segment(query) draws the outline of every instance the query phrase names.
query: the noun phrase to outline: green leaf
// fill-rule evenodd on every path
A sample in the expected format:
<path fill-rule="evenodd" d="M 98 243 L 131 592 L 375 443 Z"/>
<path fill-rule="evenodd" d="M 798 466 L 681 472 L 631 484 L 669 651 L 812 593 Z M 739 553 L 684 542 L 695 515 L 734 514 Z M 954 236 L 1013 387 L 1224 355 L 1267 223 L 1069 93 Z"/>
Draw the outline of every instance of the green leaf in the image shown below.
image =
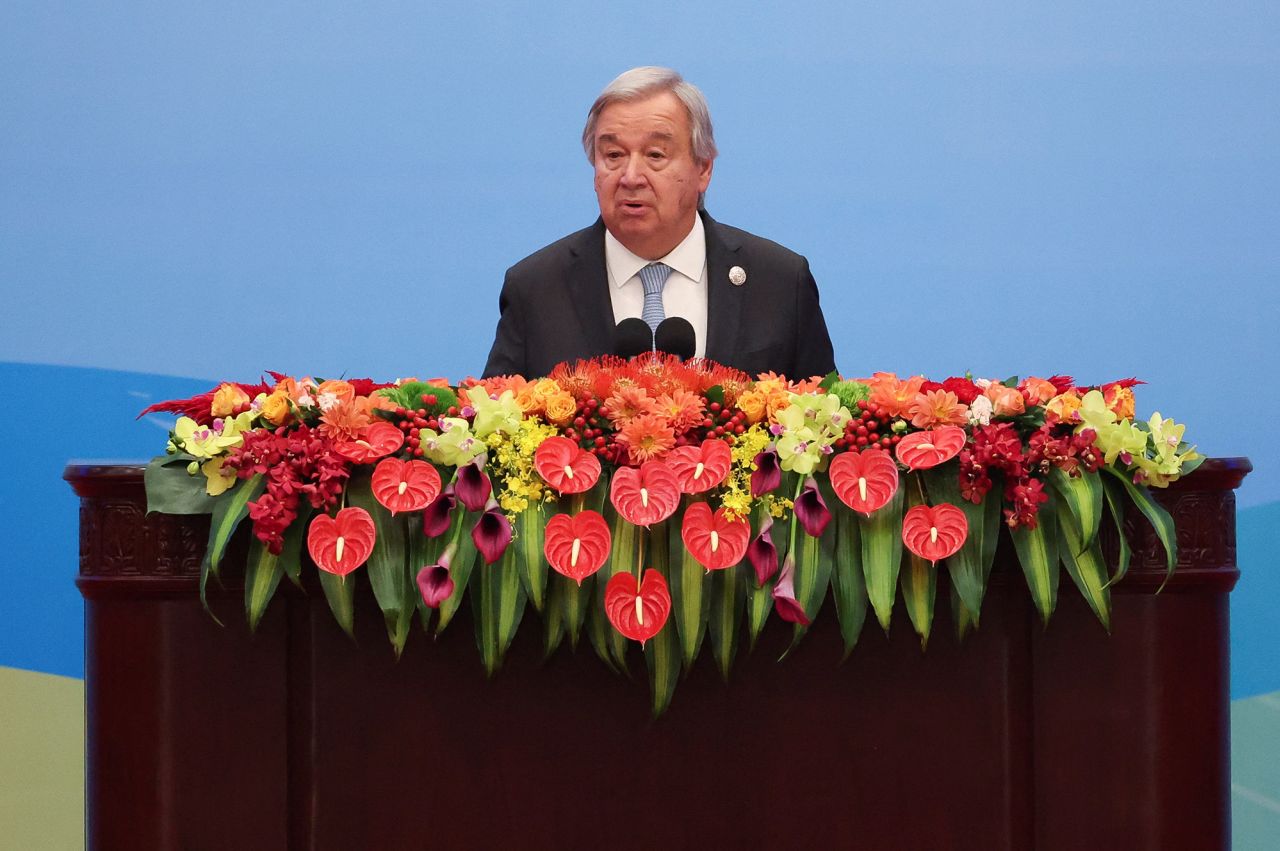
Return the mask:
<path fill-rule="evenodd" d="M 754 646 L 773 608 L 772 583 L 776 583 L 776 572 L 773 579 L 763 587 L 757 587 L 753 569 L 749 574 L 747 600 L 748 627 L 751 646 Z M 789 547 L 790 528 L 793 518 L 789 515 L 784 518 L 775 518 L 770 533 L 770 537 L 775 547 L 780 569 Z M 769 513 L 762 504 L 757 503 L 752 512 L 752 538 L 758 535 Z"/>
<path fill-rule="evenodd" d="M 723 677 L 727 683 L 736 651 L 740 631 L 747 588 L 747 572 L 750 568 L 745 562 L 725 569 L 713 571 L 709 579 L 709 636 L 713 654 Z"/>
<path fill-rule="evenodd" d="M 1059 543 L 1058 500 L 1049 491 L 1049 501 L 1042 504 L 1038 512 L 1036 529 L 1021 526 L 1011 530 L 1011 537 L 1032 598 L 1043 622 L 1046 626 L 1056 606 L 1059 581 L 1060 548 Z"/>
<path fill-rule="evenodd" d="M 545 525 L 548 519 L 541 503 L 535 503 L 518 514 L 514 526 L 514 538 L 510 546 L 517 550 L 516 560 L 527 597 L 540 614 L 544 608 L 549 567 L 545 559 L 544 546 Z"/>
<path fill-rule="evenodd" d="M 947 503 L 958 507 L 965 514 L 968 525 L 968 534 L 960 550 L 947 559 L 948 574 L 954 587 L 964 601 L 966 610 L 973 614 L 976 627 L 995 557 L 996 546 L 1001 526 L 1001 491 L 998 484 L 993 487 L 981 504 L 975 504 L 963 498 L 959 483 L 959 463 L 953 461 L 922 472 L 931 504 Z"/>
<path fill-rule="evenodd" d="M 1151 524 L 1166 553 L 1166 577 L 1159 590 L 1162 590 L 1172 576 L 1177 565 L 1177 545 L 1175 524 L 1171 515 L 1156 501 L 1148 488 L 1136 485 L 1125 475 L 1109 467 L 1103 467 L 1113 478 L 1120 482 L 1127 494 L 1142 514 Z"/>
<path fill-rule="evenodd" d="M 455 511 L 450 529 L 444 534 L 448 536 L 448 542 L 445 547 L 452 545 L 455 551 L 449 568 L 450 576 L 454 582 L 454 592 L 439 606 L 439 620 L 435 629 L 438 636 L 450 623 L 462 602 L 470 579 L 479 556 L 470 533 L 479 515 L 468 512 L 459 506 Z"/>
<path fill-rule="evenodd" d="M 706 630 L 710 603 L 710 597 L 705 579 L 708 572 L 685 547 L 681 535 L 676 532 L 683 514 L 682 510 L 671 519 L 668 528 L 668 571 L 669 585 L 672 601 L 672 619 L 675 623 L 685 668 L 690 668 L 695 660 Z"/>
<path fill-rule="evenodd" d="M 259 495 L 265 487 L 263 474 L 258 474 L 247 480 L 240 480 L 217 500 L 214 508 L 206 550 L 201 564 L 200 597 L 202 604 L 216 622 L 221 623 L 209 608 L 206 594 L 209 575 L 218 578 L 219 566 L 231 537 L 238 525 L 248 512 L 248 503 Z"/>
<path fill-rule="evenodd" d="M 357 578 L 355 574 L 342 577 L 322 570 L 318 572 L 325 596 L 336 621 L 346 634 L 354 640 L 354 595 Z"/>
<path fill-rule="evenodd" d="M 861 545 L 857 515 L 837 499 L 833 509 L 836 541 L 831 579 L 832 591 L 844 646 L 843 658 L 847 659 L 855 646 L 865 621 L 868 603 L 865 580 L 861 560 Z"/>
<path fill-rule="evenodd" d="M 621 517 L 611 503 L 606 503 L 604 517 L 610 526 L 612 541 L 610 554 L 604 566 L 598 575 L 594 607 L 603 623 L 598 632 L 616 668 L 620 670 L 626 669 L 627 639 L 608 622 L 604 608 L 604 596 L 608 580 L 618 573 L 627 572 L 642 576 L 637 569 L 643 531 Z M 662 549 L 665 545 L 665 536 L 661 547 L 653 540 L 649 541 L 644 555 L 649 558 L 650 552 Z M 659 524 L 654 524 L 653 530 L 657 531 Z M 651 530 L 650 538 L 654 537 Z"/>
<path fill-rule="evenodd" d="M 708 404 L 717 403 L 723 405 L 725 397 L 724 388 L 719 384 L 707 389 L 703 395 L 706 399 Z"/>
<path fill-rule="evenodd" d="M 526 598 L 514 549 L 509 547 L 500 560 L 492 565 L 480 565 L 477 578 L 478 586 L 472 593 L 477 644 L 487 673 L 491 675 L 499 668 L 522 617 L 525 606 Z"/>
<path fill-rule="evenodd" d="M 905 482 L 904 480 L 889 503 L 867 517 L 858 516 L 863 568 L 868 596 L 882 629 L 887 633 L 889 629 L 898 581 L 902 549 L 902 528 Z"/>
<path fill-rule="evenodd" d="M 1132 551 L 1124 527 L 1124 516 L 1125 494 L 1121 486 L 1113 479 L 1109 477 L 1103 479 L 1105 500 L 1117 534 L 1118 548 L 1116 569 L 1107 583 L 1107 588 L 1120 581 L 1127 573 L 1130 566 Z"/>
<path fill-rule="evenodd" d="M 952 584 L 950 596 L 952 615 L 956 627 L 957 639 L 962 642 L 970 631 L 976 627 L 976 621 L 965 605 L 954 584 Z"/>
<path fill-rule="evenodd" d="M 908 551 L 904 551 L 904 565 L 900 573 L 900 584 L 907 613 L 917 633 L 920 637 L 922 650 L 926 648 L 930 635 L 936 594 L 937 568 L 928 561 Z"/>
<path fill-rule="evenodd" d="M 154 457 L 144 470 L 144 483 L 147 501 L 147 513 L 156 512 L 179 515 L 211 514 L 220 497 L 212 497 L 207 494 L 207 480 L 203 473 L 198 472 L 193 476 L 187 473 L 186 464 L 172 456 Z"/>
<path fill-rule="evenodd" d="M 1065 500 L 1057 503 L 1057 512 L 1062 541 L 1059 551 L 1060 559 L 1087 602 L 1107 631 L 1110 632 L 1110 593 L 1107 587 L 1108 576 L 1098 540 L 1089 545 L 1084 545 L 1084 534 L 1077 524 L 1076 516 Z"/>
<path fill-rule="evenodd" d="M 382 612 L 388 636 L 398 659 L 403 651 L 416 608 L 416 585 L 413 576 L 409 575 L 406 515 L 394 516 L 378 502 L 371 489 L 371 479 L 362 475 L 349 481 L 346 497 L 349 505 L 361 508 L 368 512 L 375 525 L 375 538 L 372 551 L 365 566 L 375 598 Z"/>
<path fill-rule="evenodd" d="M 544 640 L 544 659 L 549 658 L 561 644 L 566 631 L 562 598 L 564 594 L 564 583 L 555 580 L 567 578 L 557 575 L 551 581 L 547 590 L 548 594 L 547 606 L 543 612 Z M 566 580 L 571 585 L 576 587 L 576 583 Z"/>
<path fill-rule="evenodd" d="M 247 621 L 251 631 L 256 629 L 270 601 L 276 592 L 281 576 L 287 573 L 291 575 L 300 571 L 300 553 L 306 518 L 300 517 L 285 530 L 280 555 L 272 555 L 256 536 L 251 538 L 245 576 L 245 600 Z"/>
<path fill-rule="evenodd" d="M 755 588 L 753 580 L 747 594 L 747 606 L 748 624 L 751 646 L 754 646 L 773 608 L 772 587 L 767 584 L 763 587 Z"/>
<path fill-rule="evenodd" d="M 824 392 L 829 392 L 834 385 L 840 381 L 839 371 L 833 370 L 825 375 L 819 384 L 819 388 Z"/>
<path fill-rule="evenodd" d="M 672 625 L 669 621 L 656 635 L 645 643 L 644 652 L 650 676 L 653 714 L 655 718 L 661 716 L 669 706 L 681 672 L 681 657 L 680 642 Z"/>
<path fill-rule="evenodd" d="M 594 585 L 597 579 L 594 575 L 585 578 L 581 585 L 572 580 L 557 573 L 551 577 L 552 586 L 560 589 L 559 602 L 565 627 L 569 635 L 571 646 L 576 650 L 580 639 L 582 627 L 586 619 L 591 602 L 594 598 Z"/>
<path fill-rule="evenodd" d="M 1070 476 L 1057 467 L 1050 467 L 1048 481 L 1062 498 L 1074 519 L 1073 526 L 1081 532 L 1080 549 L 1076 552 L 1082 552 L 1095 542 L 1101 519 L 1103 494 L 1100 476 L 1095 472 L 1081 471 L 1081 475 L 1074 477 Z"/>
<path fill-rule="evenodd" d="M 302 589 L 301 572 L 302 563 L 301 554 L 302 543 L 313 511 L 309 505 L 304 504 L 299 506 L 297 515 L 284 534 L 284 543 L 282 550 L 280 562 L 284 572 L 296 588 Z M 296 543 L 290 544 L 291 536 L 295 539 Z"/>
<path fill-rule="evenodd" d="M 811 621 L 816 620 L 829 587 L 835 548 L 835 530 L 829 522 L 821 537 L 815 538 L 807 534 L 802 527 L 797 529 L 796 542 L 794 584 L 795 597 Z M 793 627 L 793 639 L 784 656 L 796 647 L 808 630 L 807 626 L 796 623 Z M 823 497 L 829 507 L 837 499 L 828 488 L 822 488 L 825 492 Z"/>

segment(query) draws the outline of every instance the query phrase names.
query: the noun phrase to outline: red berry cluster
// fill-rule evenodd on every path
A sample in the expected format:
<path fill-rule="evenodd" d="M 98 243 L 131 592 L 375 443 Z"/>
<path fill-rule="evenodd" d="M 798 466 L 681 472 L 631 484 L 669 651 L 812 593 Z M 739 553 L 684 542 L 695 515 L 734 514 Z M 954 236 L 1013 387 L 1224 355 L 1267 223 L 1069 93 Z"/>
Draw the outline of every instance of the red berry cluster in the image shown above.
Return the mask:
<path fill-rule="evenodd" d="M 245 433 L 242 444 L 232 449 L 225 463 L 242 479 L 263 473 L 267 482 L 265 491 L 248 506 L 255 534 L 271 553 L 278 555 L 282 550 L 284 530 L 296 519 L 301 498 L 305 498 L 314 509 L 326 510 L 336 503 L 344 488 L 349 474 L 348 462 L 332 450 L 331 440 L 318 430 L 303 424 L 294 429 L 256 430 Z"/>
<path fill-rule="evenodd" d="M 580 403 L 575 416 L 565 434 L 569 439 L 579 443 L 581 447 L 604 458 L 608 457 L 605 434 L 610 425 L 608 418 L 602 413 L 600 401 L 594 397 L 589 397 Z"/>
<path fill-rule="evenodd" d="M 424 454 L 420 444 L 420 430 L 424 428 L 439 430 L 439 419 L 429 411 L 434 408 L 438 400 L 434 393 L 421 394 L 421 402 L 425 407 L 414 409 L 397 406 L 391 410 L 391 421 L 405 433 L 405 450 L 414 458 L 422 458 Z M 448 416 L 457 416 L 457 410 L 455 405 L 448 409 Z"/>
<path fill-rule="evenodd" d="M 700 428 L 696 427 L 681 435 L 677 435 L 677 445 L 697 444 L 708 438 L 722 438 L 726 435 L 742 435 L 747 427 L 746 415 L 740 411 L 734 411 L 730 406 L 723 406 L 718 402 L 712 402 L 707 405 L 708 415 L 703 421 Z"/>
<path fill-rule="evenodd" d="M 858 413 L 850 421 L 846 427 L 844 435 L 835 441 L 836 450 L 876 447 L 888 450 L 900 442 L 902 435 L 895 433 L 888 433 L 891 418 L 882 407 L 866 400 L 857 401 Z"/>

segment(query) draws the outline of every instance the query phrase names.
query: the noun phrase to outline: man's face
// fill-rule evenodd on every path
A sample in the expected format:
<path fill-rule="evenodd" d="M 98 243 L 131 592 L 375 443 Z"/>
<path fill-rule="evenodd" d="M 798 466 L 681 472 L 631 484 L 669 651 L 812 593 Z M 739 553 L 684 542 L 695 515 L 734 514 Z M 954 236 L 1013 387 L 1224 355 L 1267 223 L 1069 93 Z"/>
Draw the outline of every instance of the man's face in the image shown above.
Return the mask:
<path fill-rule="evenodd" d="M 630 251 L 646 259 L 657 259 L 669 253 L 691 231 L 700 193 L 705 191 L 711 178 L 712 162 L 697 163 L 692 156 L 689 115 L 682 103 L 669 91 L 642 100 L 609 104 L 599 115 L 595 130 L 594 151 L 595 187 L 602 217 L 608 230 Z"/>

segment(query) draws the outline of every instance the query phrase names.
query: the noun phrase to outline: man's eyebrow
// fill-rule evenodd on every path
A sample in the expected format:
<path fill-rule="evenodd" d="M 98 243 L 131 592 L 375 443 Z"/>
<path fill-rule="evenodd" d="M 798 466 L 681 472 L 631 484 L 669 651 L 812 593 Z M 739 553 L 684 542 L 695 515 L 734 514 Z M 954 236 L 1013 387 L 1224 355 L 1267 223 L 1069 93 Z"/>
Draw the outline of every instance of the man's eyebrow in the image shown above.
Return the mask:
<path fill-rule="evenodd" d="M 653 131 L 647 135 L 646 141 L 673 141 L 676 137 L 672 133 L 660 131 Z M 618 143 L 618 137 L 616 134 L 608 133 L 604 133 L 597 136 L 596 143 Z"/>

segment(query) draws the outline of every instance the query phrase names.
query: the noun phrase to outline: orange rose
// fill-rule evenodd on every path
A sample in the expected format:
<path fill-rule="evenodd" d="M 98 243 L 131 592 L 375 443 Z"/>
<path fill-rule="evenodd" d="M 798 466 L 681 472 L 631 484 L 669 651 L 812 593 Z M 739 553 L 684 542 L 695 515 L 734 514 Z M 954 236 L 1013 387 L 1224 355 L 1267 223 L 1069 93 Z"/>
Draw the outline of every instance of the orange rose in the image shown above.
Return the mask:
<path fill-rule="evenodd" d="M 987 387 L 985 394 L 992 402 L 994 416 L 1015 416 L 1025 412 L 1025 404 L 1022 394 L 1015 389 L 998 383 L 993 383 Z"/>
<path fill-rule="evenodd" d="M 341 380 L 327 380 L 320 384 L 313 393 L 321 409 L 327 410 L 335 404 L 348 405 L 355 397 L 354 387 L 350 383 Z"/>
<path fill-rule="evenodd" d="M 1057 388 L 1050 382 L 1041 378 L 1030 377 L 1023 382 L 1021 389 L 1027 402 L 1033 405 L 1042 405 L 1057 395 Z"/>
<path fill-rule="evenodd" d="M 577 411 L 577 402 L 571 394 L 562 391 L 549 397 L 546 402 L 545 411 L 547 417 L 554 425 L 561 426 L 567 425 L 574 417 Z"/>
<path fill-rule="evenodd" d="M 214 394 L 211 407 L 211 412 L 214 417 L 225 417 L 233 415 L 246 409 L 250 403 L 250 396 L 238 386 L 231 383 L 223 383 Z"/>
<path fill-rule="evenodd" d="M 746 416 L 749 423 L 753 425 L 763 420 L 767 412 L 767 399 L 764 393 L 757 390 L 750 390 L 741 394 L 736 403 Z"/>
<path fill-rule="evenodd" d="M 534 414 L 542 411 L 544 404 L 543 400 L 537 395 L 533 385 L 524 385 L 515 395 L 515 402 L 524 414 Z"/>
<path fill-rule="evenodd" d="M 263 418 L 274 426 L 281 426 L 288 422 L 292 416 L 289 393 L 278 389 L 264 399 L 261 410 Z"/>
<path fill-rule="evenodd" d="M 1051 423 L 1056 421 L 1070 423 L 1075 422 L 1076 414 L 1081 404 L 1081 398 L 1075 391 L 1071 390 L 1053 398 L 1046 405 L 1046 421 Z"/>
<path fill-rule="evenodd" d="M 1135 398 L 1132 389 L 1114 384 L 1107 387 L 1104 392 L 1104 399 L 1109 409 L 1120 419 L 1133 419 L 1135 411 Z"/>

